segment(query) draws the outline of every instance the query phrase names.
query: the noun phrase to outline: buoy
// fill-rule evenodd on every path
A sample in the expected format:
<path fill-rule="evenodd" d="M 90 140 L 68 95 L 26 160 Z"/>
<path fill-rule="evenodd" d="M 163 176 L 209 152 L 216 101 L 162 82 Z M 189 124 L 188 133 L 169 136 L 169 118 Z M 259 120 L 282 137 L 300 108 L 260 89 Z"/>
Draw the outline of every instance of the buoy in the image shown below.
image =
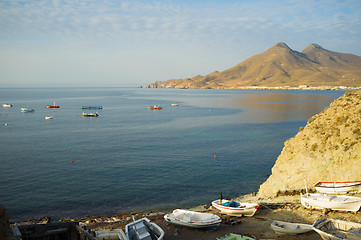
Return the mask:
<path fill-rule="evenodd" d="M 69 152 L 72 150 L 68 149 L 68 153 Z"/>
<path fill-rule="evenodd" d="M 5 123 L 4 125 L 7 126 L 9 124 Z"/>
<path fill-rule="evenodd" d="M 72 163 L 74 163 L 74 160 L 72 160 Z"/>
<path fill-rule="evenodd" d="M 216 155 L 214 155 L 214 158 L 216 158 Z"/>

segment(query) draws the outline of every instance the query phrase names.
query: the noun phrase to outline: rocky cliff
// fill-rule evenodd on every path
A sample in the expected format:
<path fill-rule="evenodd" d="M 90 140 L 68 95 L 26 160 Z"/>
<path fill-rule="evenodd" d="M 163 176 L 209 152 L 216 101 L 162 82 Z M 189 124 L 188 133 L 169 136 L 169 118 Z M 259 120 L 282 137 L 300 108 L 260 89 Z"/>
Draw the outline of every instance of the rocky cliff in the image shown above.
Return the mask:
<path fill-rule="evenodd" d="M 271 197 L 286 190 L 298 190 L 305 189 L 305 178 L 307 181 L 308 189 L 312 188 L 318 181 L 342 181 L 361 180 L 361 90 L 347 92 L 332 103 L 320 113 L 309 119 L 307 125 L 299 131 L 297 135 L 284 143 L 284 147 L 273 168 L 271 176 L 261 185 L 258 194 L 260 196 Z"/>
<path fill-rule="evenodd" d="M 312 87 L 337 86 L 346 86 L 348 87 L 361 86 L 361 57 L 355 55 L 335 52 L 323 48 L 316 44 L 311 44 L 301 52 L 293 50 L 284 43 L 277 43 L 269 49 L 246 60 L 235 66 L 221 72 L 215 71 L 205 76 L 198 75 L 194 77 L 183 79 L 175 79 L 164 81 L 158 81 L 143 87 L 148 88 L 224 88 L 228 89 L 237 88 L 264 87 L 291 87 L 308 86 Z"/>

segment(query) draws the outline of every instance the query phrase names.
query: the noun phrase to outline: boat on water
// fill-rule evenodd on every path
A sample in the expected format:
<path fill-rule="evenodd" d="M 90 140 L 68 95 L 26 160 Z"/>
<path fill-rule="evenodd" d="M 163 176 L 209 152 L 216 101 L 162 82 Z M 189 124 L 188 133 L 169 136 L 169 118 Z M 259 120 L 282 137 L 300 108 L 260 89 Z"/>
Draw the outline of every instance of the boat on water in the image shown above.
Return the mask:
<path fill-rule="evenodd" d="M 305 233 L 313 230 L 313 226 L 308 224 L 296 223 L 287 222 L 275 220 L 271 223 L 271 228 L 278 234 L 284 234 L 295 235 Z"/>
<path fill-rule="evenodd" d="M 25 113 L 28 112 L 34 112 L 34 109 L 26 108 L 21 108 L 21 112 Z"/>
<path fill-rule="evenodd" d="M 160 110 L 163 108 L 161 106 L 157 105 L 153 106 L 147 106 L 148 110 Z"/>
<path fill-rule="evenodd" d="M 84 112 L 82 113 L 83 117 L 98 117 L 99 116 L 98 113 L 86 113 Z"/>
<path fill-rule="evenodd" d="M 223 237 L 217 238 L 217 240 L 257 240 L 254 238 L 242 235 L 231 233 L 229 234 L 228 234 Z"/>
<path fill-rule="evenodd" d="M 88 105 L 86 106 L 82 106 L 82 109 L 103 109 L 103 107 L 101 106 Z"/>
<path fill-rule="evenodd" d="M 53 104 L 54 105 L 46 105 L 46 108 L 60 108 L 60 106 L 56 105 L 55 101 Z"/>
<path fill-rule="evenodd" d="M 165 220 L 170 223 L 183 226 L 194 228 L 200 228 L 209 230 L 213 230 L 217 229 L 222 221 L 222 219 L 217 215 L 209 213 L 205 213 L 186 210 L 181 209 L 177 209 L 172 212 L 172 213 L 164 215 Z"/>
<path fill-rule="evenodd" d="M 178 106 L 178 104 L 176 103 L 174 103 L 170 105 L 174 106 Z"/>
<path fill-rule="evenodd" d="M 325 218 L 323 219 L 317 219 L 313 225 L 313 229 L 325 240 L 336 240 L 345 239 L 360 240 L 361 238 L 361 224 L 359 223 L 350 222 L 339 220 Z"/>
<path fill-rule="evenodd" d="M 1 105 L 5 108 L 8 107 L 12 107 L 12 105 L 10 104 L 4 103 L 6 104 Z"/>
<path fill-rule="evenodd" d="M 318 182 L 315 186 L 316 191 L 321 192 L 319 193 L 337 194 L 356 193 L 357 193 L 361 192 L 361 181 L 344 181 L 342 182 Z"/>
<path fill-rule="evenodd" d="M 94 231 L 96 239 L 101 240 L 128 240 L 127 236 L 126 235 L 122 229 L 105 229 L 101 230 Z"/>
<path fill-rule="evenodd" d="M 135 220 L 131 223 L 127 224 L 125 228 L 125 232 L 128 239 L 129 240 L 162 240 L 164 236 L 164 231 L 156 224 L 150 221 L 148 218 L 145 217 L 137 220 Z"/>
<path fill-rule="evenodd" d="M 348 196 L 342 195 L 332 195 L 312 193 L 308 193 L 304 194 L 301 194 L 301 203 L 304 207 L 308 208 L 323 209 L 329 209 L 343 211 L 347 211 L 356 212 L 360 209 L 361 205 L 361 198 L 359 197 Z"/>
<path fill-rule="evenodd" d="M 51 116 L 47 116 L 44 118 L 48 120 L 49 119 L 53 119 L 53 117 Z"/>
<path fill-rule="evenodd" d="M 259 207 L 260 206 L 256 203 L 243 203 L 234 201 L 218 199 L 219 200 L 215 200 L 212 202 L 212 206 L 217 209 L 220 210 L 221 213 L 226 214 L 232 216 L 253 216 L 256 212 Z"/>

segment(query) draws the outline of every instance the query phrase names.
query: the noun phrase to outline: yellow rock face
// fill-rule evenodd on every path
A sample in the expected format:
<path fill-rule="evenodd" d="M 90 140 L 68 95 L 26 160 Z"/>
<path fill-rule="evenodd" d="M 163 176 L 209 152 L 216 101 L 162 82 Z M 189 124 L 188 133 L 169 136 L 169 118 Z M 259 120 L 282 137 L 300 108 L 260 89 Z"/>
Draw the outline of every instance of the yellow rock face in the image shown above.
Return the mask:
<path fill-rule="evenodd" d="M 305 178 L 309 189 L 313 187 L 318 181 L 344 181 L 361 180 L 361 90 L 350 91 L 335 101 L 327 108 L 320 113 L 310 118 L 306 126 L 300 129 L 299 133 L 294 137 L 286 141 L 283 149 L 272 169 L 272 174 L 260 187 L 258 195 L 264 197 L 272 197 L 285 190 L 298 190 L 305 189 Z"/>

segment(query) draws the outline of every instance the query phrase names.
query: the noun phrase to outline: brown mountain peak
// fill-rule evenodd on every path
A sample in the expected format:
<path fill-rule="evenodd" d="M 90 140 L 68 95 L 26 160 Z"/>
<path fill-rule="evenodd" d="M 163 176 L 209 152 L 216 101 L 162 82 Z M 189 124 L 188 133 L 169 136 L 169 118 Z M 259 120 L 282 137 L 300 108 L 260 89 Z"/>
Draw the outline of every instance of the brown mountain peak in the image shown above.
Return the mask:
<path fill-rule="evenodd" d="M 280 42 L 276 44 L 272 47 L 270 48 L 283 48 L 290 49 L 287 44 L 283 43 L 284 42 Z"/>
<path fill-rule="evenodd" d="M 303 50 L 302 53 L 306 53 L 306 54 L 310 52 L 322 50 L 327 50 L 325 49 L 321 46 L 315 43 L 312 43 Z"/>

